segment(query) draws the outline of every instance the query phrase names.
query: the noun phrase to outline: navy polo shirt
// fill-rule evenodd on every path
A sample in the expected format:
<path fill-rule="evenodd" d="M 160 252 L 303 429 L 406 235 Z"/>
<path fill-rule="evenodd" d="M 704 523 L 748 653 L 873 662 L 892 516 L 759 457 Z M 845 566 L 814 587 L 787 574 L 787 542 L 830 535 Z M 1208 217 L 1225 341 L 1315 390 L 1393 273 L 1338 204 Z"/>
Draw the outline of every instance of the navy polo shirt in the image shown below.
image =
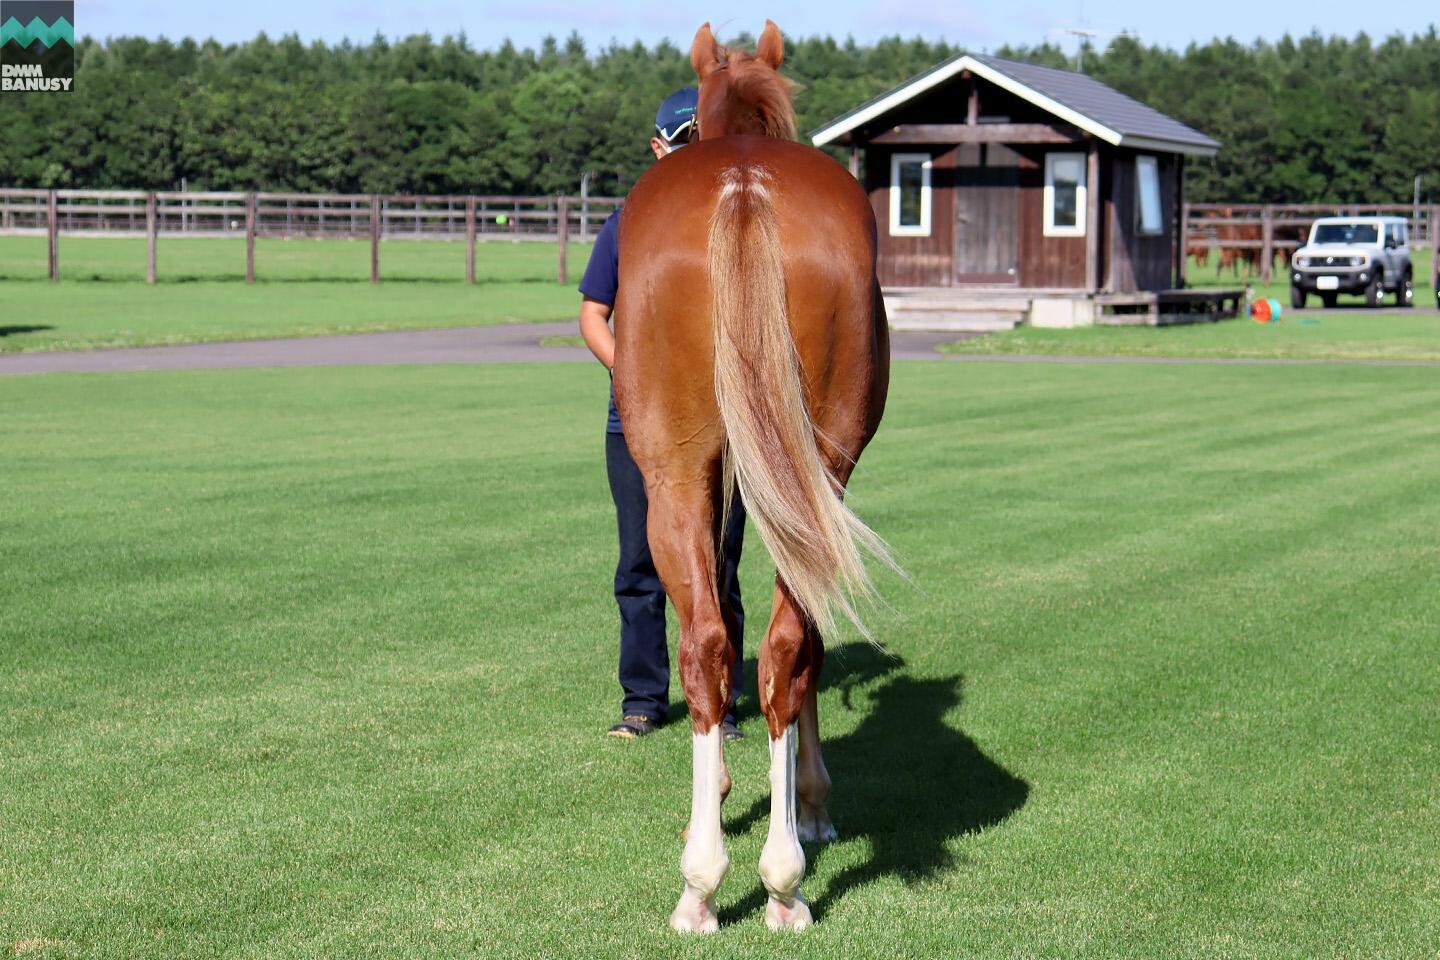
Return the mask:
<path fill-rule="evenodd" d="M 618 233 L 619 209 L 605 221 L 596 239 L 591 255 L 579 288 L 583 296 L 613 307 L 615 302 L 618 285 Z M 612 376 L 610 392 L 607 432 L 617 434 L 624 433 L 616 405 Z"/>

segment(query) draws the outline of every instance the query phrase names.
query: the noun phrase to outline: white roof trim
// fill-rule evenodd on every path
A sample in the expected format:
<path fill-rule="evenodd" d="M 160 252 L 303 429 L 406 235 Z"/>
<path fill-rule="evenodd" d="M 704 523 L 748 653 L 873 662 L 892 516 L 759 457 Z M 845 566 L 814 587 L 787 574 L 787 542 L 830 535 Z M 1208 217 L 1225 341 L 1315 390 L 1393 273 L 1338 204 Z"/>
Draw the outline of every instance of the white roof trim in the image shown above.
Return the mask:
<path fill-rule="evenodd" d="M 1142 150 L 1156 150 L 1173 153 L 1182 153 L 1197 156 L 1207 157 L 1214 156 L 1218 153 L 1218 148 L 1189 143 L 1183 143 L 1159 139 L 1130 136 L 1122 139 L 1120 146 Z"/>
<path fill-rule="evenodd" d="M 878 116 L 949 79 L 965 69 L 970 57 L 965 56 L 959 59 L 925 74 L 874 103 L 862 111 L 817 131 L 812 138 L 814 146 L 821 146 L 841 135 L 848 133 Z"/>
<path fill-rule="evenodd" d="M 812 138 L 814 146 L 821 146 L 867 123 L 894 108 L 948 80 L 962 71 L 967 70 L 1111 145 L 1213 156 L 1218 149 L 1138 137 L 1125 138 L 1118 132 L 1040 93 L 1033 88 L 966 54 L 958 59 L 916 79 L 853 115 L 818 130 Z"/>
<path fill-rule="evenodd" d="M 1119 145 L 1122 138 L 1121 134 L 1066 106 L 1041 94 L 1033 88 L 966 55 L 961 61 L 970 61 L 969 69 L 975 74 L 1068 122 L 1072 125 L 1113 145 Z"/>

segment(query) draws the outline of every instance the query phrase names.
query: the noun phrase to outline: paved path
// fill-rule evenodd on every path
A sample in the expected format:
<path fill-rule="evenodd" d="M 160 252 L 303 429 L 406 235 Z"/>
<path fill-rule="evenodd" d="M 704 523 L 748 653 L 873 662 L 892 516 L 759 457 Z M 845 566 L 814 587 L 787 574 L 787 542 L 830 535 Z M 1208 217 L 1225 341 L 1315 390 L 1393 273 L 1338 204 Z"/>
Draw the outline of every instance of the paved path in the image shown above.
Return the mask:
<path fill-rule="evenodd" d="M 0 375 L 55 372 L 92 372 L 254 367 L 462 363 L 568 362 L 594 362 L 587 348 L 542 346 L 539 341 L 545 337 L 577 335 L 574 322 L 562 322 L 355 334 L 350 335 L 111 349 L 0 354 Z M 898 333 L 894 335 L 893 354 L 897 359 L 941 359 L 934 349 L 936 344 L 955 341 L 965 335 L 953 333 Z"/>
<path fill-rule="evenodd" d="M 90 372 L 304 366 L 464 363 L 594 362 L 586 348 L 540 346 L 541 338 L 576 335 L 574 322 L 561 322 L 356 334 L 351 335 L 94 350 L 0 354 L 0 375 L 60 372 Z M 1336 361 L 1157 358 L 1019 355 L 943 355 L 935 352 L 936 345 L 973 336 L 954 332 L 893 331 L 892 356 L 899 360 L 1076 363 L 1194 363 L 1248 365 L 1303 365 L 1342 363 L 1394 366 L 1437 366 L 1440 361 Z"/>

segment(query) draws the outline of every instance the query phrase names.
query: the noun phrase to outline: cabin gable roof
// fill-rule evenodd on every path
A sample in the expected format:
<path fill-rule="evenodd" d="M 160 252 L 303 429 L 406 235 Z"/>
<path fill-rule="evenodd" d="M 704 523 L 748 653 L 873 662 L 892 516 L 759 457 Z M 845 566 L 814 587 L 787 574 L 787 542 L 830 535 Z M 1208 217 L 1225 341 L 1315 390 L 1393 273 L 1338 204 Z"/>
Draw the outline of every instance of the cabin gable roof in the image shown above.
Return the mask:
<path fill-rule="evenodd" d="M 1202 133 L 1084 74 L 988 56 L 961 54 L 947 60 L 823 125 L 810 135 L 816 147 L 830 143 L 874 121 L 966 71 L 1001 88 L 1114 146 L 1207 156 L 1215 155 L 1221 144 Z"/>

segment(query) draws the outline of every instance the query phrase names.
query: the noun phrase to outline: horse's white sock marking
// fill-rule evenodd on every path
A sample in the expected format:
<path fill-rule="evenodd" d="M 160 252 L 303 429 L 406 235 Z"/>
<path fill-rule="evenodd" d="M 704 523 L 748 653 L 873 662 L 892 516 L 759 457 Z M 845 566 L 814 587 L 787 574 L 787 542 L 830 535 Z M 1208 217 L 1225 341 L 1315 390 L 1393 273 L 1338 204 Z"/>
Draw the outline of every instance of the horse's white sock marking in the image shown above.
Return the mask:
<path fill-rule="evenodd" d="M 723 743 L 718 724 L 706 733 L 693 735 L 692 809 L 687 841 L 681 859 L 681 870 L 687 884 L 670 921 L 672 928 L 684 932 L 713 932 L 719 929 L 713 898 L 728 869 L 729 861 L 724 845 L 721 823 L 722 782 L 725 774 L 723 762 Z"/>
<path fill-rule="evenodd" d="M 791 724 L 781 737 L 770 740 L 771 819 L 767 839 L 760 858 L 760 877 L 770 896 L 766 907 L 766 923 L 772 930 L 787 929 L 801 930 L 811 924 L 809 908 L 799 889 L 806 865 L 796 828 L 796 726 Z"/>

